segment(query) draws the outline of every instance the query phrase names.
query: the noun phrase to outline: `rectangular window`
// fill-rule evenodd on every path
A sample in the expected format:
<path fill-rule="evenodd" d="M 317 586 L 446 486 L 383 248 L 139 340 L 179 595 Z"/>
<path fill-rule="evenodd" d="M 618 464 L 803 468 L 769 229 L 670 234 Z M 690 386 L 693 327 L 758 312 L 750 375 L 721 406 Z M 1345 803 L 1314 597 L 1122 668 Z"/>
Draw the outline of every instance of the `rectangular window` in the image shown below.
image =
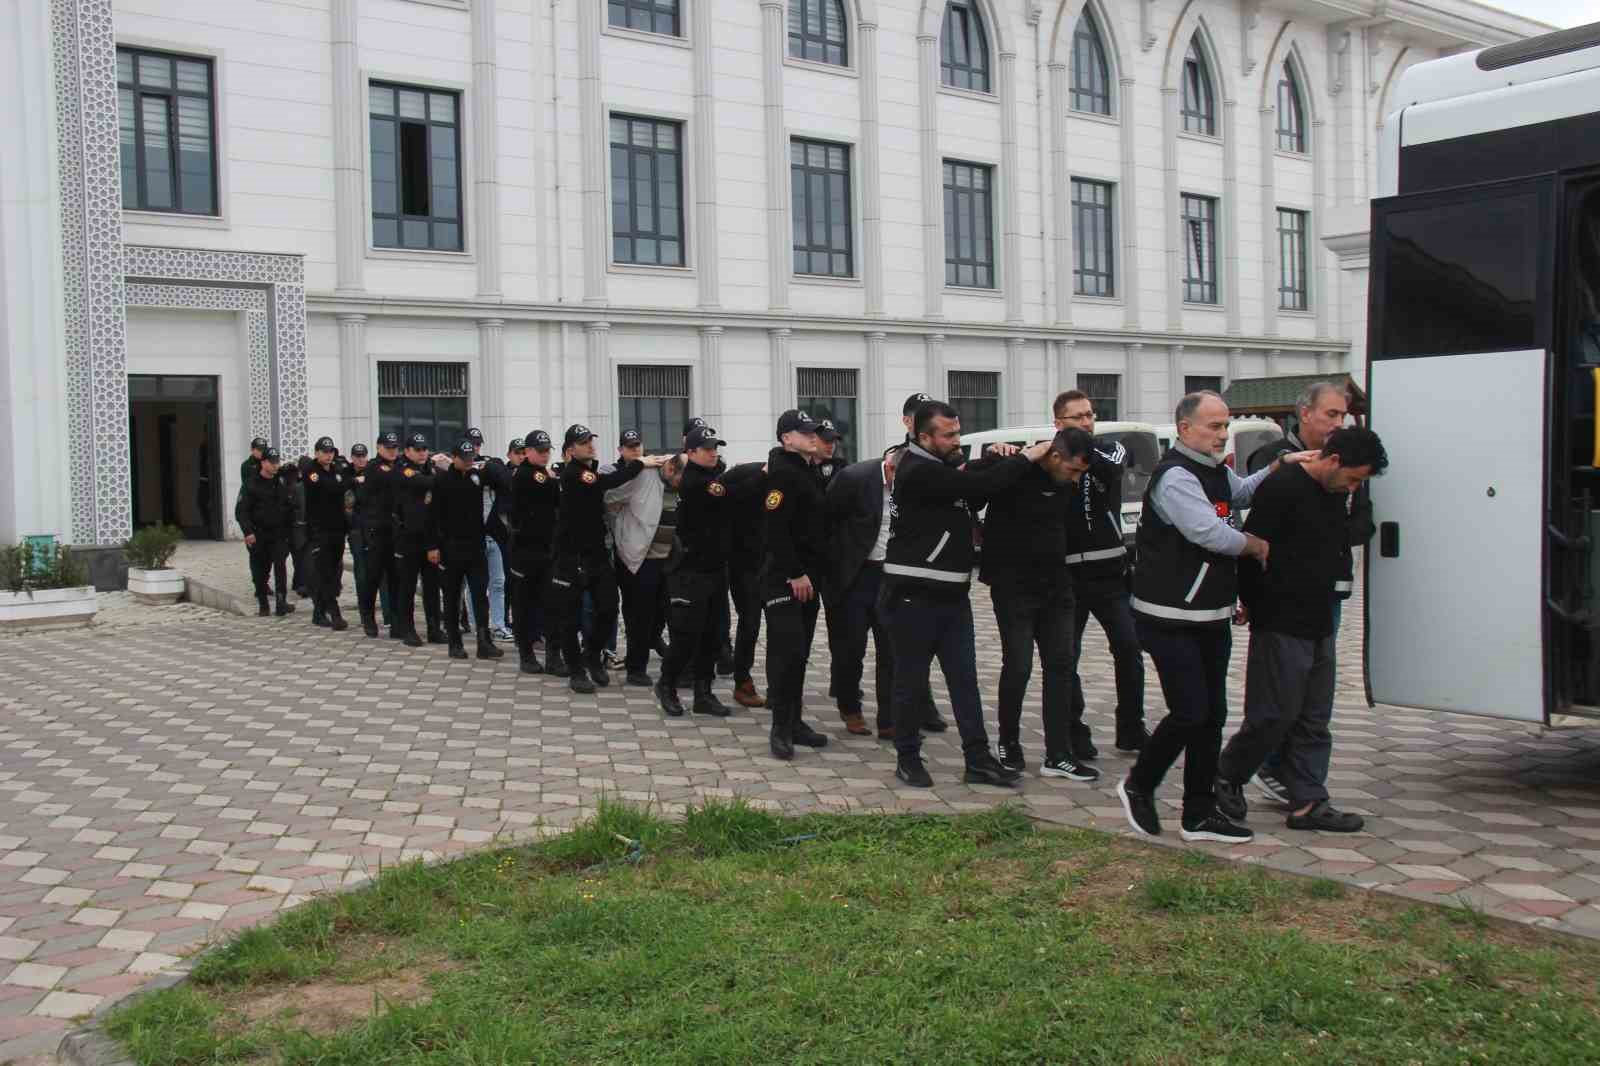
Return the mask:
<path fill-rule="evenodd" d="M 217 214 L 217 163 L 215 141 L 214 69 L 212 60 L 137 49 L 119 47 L 116 52 L 119 96 L 119 139 L 122 204 L 125 209 L 213 216 Z"/>
<path fill-rule="evenodd" d="M 1216 274 L 1216 220 L 1217 202 L 1214 198 L 1186 194 L 1182 195 L 1182 221 L 1184 241 L 1184 261 L 1183 300 L 1190 303 L 1215 304 L 1219 302 Z"/>
<path fill-rule="evenodd" d="M 1077 387 L 1090 398 L 1097 420 L 1102 421 L 1117 421 L 1119 417 L 1120 376 L 1113 374 L 1080 374 L 1077 378 Z"/>
<path fill-rule="evenodd" d="M 463 246 L 460 159 L 459 93 L 375 82 L 369 84 L 369 114 L 373 243 L 374 247 L 461 252 Z"/>
<path fill-rule="evenodd" d="M 608 24 L 613 27 L 680 37 L 680 9 L 679 0 L 608 0 Z"/>
<path fill-rule="evenodd" d="M 1000 374 L 996 372 L 966 371 L 949 371 L 948 376 L 949 403 L 959 412 L 962 432 L 981 432 L 999 427 Z"/>
<path fill-rule="evenodd" d="M 1114 267 L 1114 244 L 1113 187 L 1111 183 L 1074 178 L 1071 185 L 1074 251 L 1074 291 L 1080 295 L 1106 297 L 1115 296 Z"/>
<path fill-rule="evenodd" d="M 797 404 L 799 409 L 806 411 L 816 420 L 831 419 L 841 436 L 834 458 L 848 461 L 858 457 L 858 371 L 854 369 L 814 368 L 797 368 Z"/>
<path fill-rule="evenodd" d="M 794 272 L 800 274 L 846 277 L 853 276 L 853 255 L 850 180 L 850 150 L 848 146 L 828 142 L 794 139 L 791 143 L 791 178 Z"/>
<path fill-rule="evenodd" d="M 1305 311 L 1309 307 L 1307 276 L 1307 246 L 1308 212 L 1280 208 L 1277 212 L 1280 260 L 1279 307 L 1285 310 Z"/>
<path fill-rule="evenodd" d="M 379 431 L 398 433 L 403 443 L 411 433 L 422 433 L 436 452 L 451 447 L 463 437 L 468 426 L 469 408 L 468 369 L 464 363 L 405 363 L 379 362 L 378 367 Z"/>
<path fill-rule="evenodd" d="M 681 448 L 683 428 L 690 416 L 691 367 L 677 365 L 625 365 L 617 367 L 620 428 L 639 430 L 646 453 L 673 453 Z"/>
<path fill-rule="evenodd" d="M 992 167 L 947 160 L 943 163 L 946 284 L 951 286 L 995 288 L 992 224 L 993 217 Z"/>
<path fill-rule="evenodd" d="M 1184 390 L 1186 394 L 1202 391 L 1222 392 L 1222 376 L 1210 375 L 1185 375 L 1184 380 Z"/>
<path fill-rule="evenodd" d="M 609 125 L 610 135 L 613 262 L 625 264 L 684 266 L 685 256 L 682 202 L 682 124 L 629 116 L 612 115 Z"/>

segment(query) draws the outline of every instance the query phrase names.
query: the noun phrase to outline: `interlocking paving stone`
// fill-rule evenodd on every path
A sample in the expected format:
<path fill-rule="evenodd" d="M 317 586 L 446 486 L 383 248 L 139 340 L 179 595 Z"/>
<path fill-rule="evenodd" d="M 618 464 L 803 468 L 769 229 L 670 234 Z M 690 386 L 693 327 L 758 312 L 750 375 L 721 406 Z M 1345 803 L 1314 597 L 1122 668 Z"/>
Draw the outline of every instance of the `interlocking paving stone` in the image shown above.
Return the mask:
<path fill-rule="evenodd" d="M 897 788 L 891 745 L 846 734 L 827 700 L 827 640 L 819 633 L 807 679 L 808 721 L 830 736 L 830 746 L 783 764 L 767 754 L 767 712 L 738 709 L 729 720 L 664 720 L 648 691 L 617 685 L 580 697 L 553 679 L 520 675 L 513 663 L 451 662 L 441 646 L 416 649 L 310 627 L 308 604 L 286 619 L 241 618 L 190 605 L 142 610 L 112 601 L 103 624 L 67 636 L 0 635 L 0 1062 L 48 1050 L 73 1016 L 125 994 L 208 940 L 271 917 L 315 893 L 362 883 L 382 865 L 545 836 L 587 815 L 602 792 L 650 802 L 669 814 L 708 798 L 741 795 L 768 809 L 961 811 L 1017 800 L 1046 822 L 1126 832 L 1114 785 L 1130 762 L 1105 749 L 1093 787 L 1028 777 L 1019 791 L 963 786 L 956 731 L 926 739 L 934 790 Z M 1339 805 L 1369 814 L 1366 833 L 1345 836 L 1287 831 L 1282 810 L 1250 795 L 1254 845 L 1207 849 L 1251 864 L 1330 877 L 1409 898 L 1459 905 L 1568 932 L 1600 937 L 1600 729 L 1550 729 L 1363 704 L 1359 600 L 1344 613 L 1331 789 Z M 252 609 L 240 545 L 184 544 L 177 565 Z M 1108 750 L 1115 679 L 1100 629 L 1089 627 L 1082 667 L 1090 725 Z M 979 671 L 992 735 L 1000 656 L 993 629 L 979 624 Z M 1022 724 L 1031 763 L 1042 754 L 1037 669 Z M 1175 847 L 1180 774 L 1171 775 L 1158 798 Z M 1248 636 L 1239 632 L 1229 679 L 1236 724 Z M 1155 673 L 1147 664 L 1147 705 L 1152 725 L 1162 711 Z M 993 617 L 981 588 L 973 604 L 978 618 Z M 293 657 L 262 655 L 262 648 L 292 649 Z M 935 697 L 949 708 L 936 671 Z"/>

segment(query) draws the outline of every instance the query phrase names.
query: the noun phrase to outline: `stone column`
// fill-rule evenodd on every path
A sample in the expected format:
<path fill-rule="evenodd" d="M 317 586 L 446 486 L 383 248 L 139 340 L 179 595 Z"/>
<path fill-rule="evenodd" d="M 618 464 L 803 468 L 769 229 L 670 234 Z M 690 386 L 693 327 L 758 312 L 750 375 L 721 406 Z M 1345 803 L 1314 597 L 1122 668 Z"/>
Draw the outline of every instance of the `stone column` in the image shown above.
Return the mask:
<path fill-rule="evenodd" d="M 608 208 L 605 185 L 605 156 L 609 139 L 601 99 L 599 46 L 602 12 L 601 4 L 584 1 L 577 4 L 578 32 L 579 105 L 581 154 L 581 197 L 583 226 L 584 304 L 603 305 L 607 303 L 607 266 L 610 254 L 607 217 Z"/>
<path fill-rule="evenodd" d="M 696 269 L 699 308 L 720 308 L 718 204 L 714 29 L 713 4 L 705 2 L 690 3 L 694 65 L 694 113 L 692 122 L 695 202 L 695 249 L 690 252 Z"/>
<path fill-rule="evenodd" d="M 1281 376 L 1281 349 L 1270 349 L 1266 354 L 1266 376 L 1271 377 Z"/>
<path fill-rule="evenodd" d="M 586 356 L 586 405 L 589 412 L 588 424 L 603 443 L 615 440 L 611 399 L 615 391 L 610 363 L 609 342 L 610 323 L 603 321 L 592 321 L 585 324 Z"/>
<path fill-rule="evenodd" d="M 1022 240 L 1020 220 L 1016 84 L 1016 54 L 1000 53 L 998 86 L 1001 97 L 1002 146 L 1000 175 L 1002 203 L 1003 231 L 1004 295 L 1007 323 L 1019 324 L 1023 321 Z"/>
<path fill-rule="evenodd" d="M 1226 378 L 1224 382 L 1225 389 L 1242 375 L 1242 363 L 1243 349 L 1236 347 L 1228 349 Z"/>
<path fill-rule="evenodd" d="M 945 372 L 943 354 L 943 344 L 946 336 L 941 333 L 924 334 L 925 352 L 925 367 L 926 381 L 925 390 L 936 399 L 943 400 L 948 397 L 948 383 Z"/>
<path fill-rule="evenodd" d="M 1169 400 L 1167 406 L 1175 407 L 1178 400 L 1186 393 L 1183 369 L 1183 359 L 1185 346 L 1181 344 L 1170 345 L 1169 364 Z"/>
<path fill-rule="evenodd" d="M 1142 379 L 1142 360 L 1143 342 L 1125 343 L 1125 371 L 1123 379 L 1127 395 L 1120 405 L 1119 420 L 1143 420 L 1147 412 Z"/>
<path fill-rule="evenodd" d="M 860 269 L 864 288 L 864 311 L 869 318 L 884 315 L 884 288 L 882 250 L 882 223 L 877 24 L 862 20 L 857 27 L 857 60 L 860 76 L 859 80 L 862 236 Z"/>
<path fill-rule="evenodd" d="M 884 432 L 887 419 L 886 401 L 885 358 L 886 333 L 871 330 L 864 335 L 866 351 L 861 394 L 861 417 L 858 438 L 862 455 L 849 457 L 853 460 L 876 454 L 885 446 Z"/>
<path fill-rule="evenodd" d="M 1224 141 L 1223 146 L 1223 168 L 1222 231 L 1219 236 L 1222 246 L 1222 292 L 1227 333 L 1232 336 L 1241 334 L 1241 312 L 1242 296 L 1239 283 L 1239 223 L 1238 168 L 1238 124 L 1235 119 L 1236 101 L 1226 98 L 1223 102 Z"/>
<path fill-rule="evenodd" d="M 1161 95 L 1163 166 L 1164 171 L 1162 217 L 1166 233 L 1166 290 L 1165 299 L 1167 328 L 1174 333 L 1182 330 L 1182 258 L 1181 207 L 1177 155 L 1177 128 L 1178 88 L 1163 86 Z M 1136 289 L 1138 281 L 1134 276 L 1129 285 Z"/>
<path fill-rule="evenodd" d="M 1137 210 L 1138 206 L 1135 123 L 1127 119 L 1133 112 L 1133 99 L 1135 80 L 1131 76 L 1119 79 L 1121 114 L 1125 117 L 1119 122 L 1121 179 L 1118 194 L 1117 216 L 1120 229 L 1121 263 L 1115 269 L 1116 283 L 1124 304 L 1124 328 L 1130 330 L 1139 329 L 1141 292 L 1139 263 L 1140 257 L 1137 235 Z M 1168 225 L 1174 225 L 1175 221 L 1169 218 Z"/>
<path fill-rule="evenodd" d="M 370 434 L 376 431 L 373 416 L 373 393 L 370 365 L 366 348 L 365 332 L 368 319 L 365 314 L 341 313 L 336 316 L 338 328 L 341 390 L 340 405 L 342 416 L 339 425 L 339 444 L 347 452 L 352 443 L 368 439 Z"/>
<path fill-rule="evenodd" d="M 501 264 L 502 231 L 497 170 L 498 157 L 498 124 L 495 4 L 492 0 L 481 0 L 470 5 L 473 67 L 472 94 L 474 122 L 473 155 L 475 257 L 477 265 L 479 299 L 499 300 L 502 295 Z"/>
<path fill-rule="evenodd" d="M 1276 107 L 1261 107 L 1258 113 L 1260 209 L 1261 214 L 1260 229 L 1262 245 L 1262 274 L 1260 292 L 1262 303 L 1262 335 L 1275 337 L 1279 330 L 1279 294 L 1277 290 L 1281 266 L 1280 252 L 1276 226 Z"/>
<path fill-rule="evenodd" d="M 332 0 L 331 13 L 335 182 L 336 294 L 352 294 L 364 292 L 364 262 L 367 250 L 364 159 L 364 131 L 368 109 L 359 64 L 358 30 L 359 0 Z"/>
<path fill-rule="evenodd" d="M 724 421 L 723 404 L 723 391 L 724 383 L 721 353 L 724 328 L 720 326 L 706 326 L 699 330 L 701 395 L 699 399 L 700 414 L 715 428 L 722 429 Z"/>
<path fill-rule="evenodd" d="M 789 148 L 784 105 L 784 59 L 787 43 L 784 0 L 762 0 L 763 87 L 766 177 L 766 200 L 769 306 L 771 310 L 787 310 L 789 305 L 789 283 L 793 265 L 793 245 L 788 214 L 790 191 Z"/>
<path fill-rule="evenodd" d="M 499 455 L 511 436 L 507 431 L 505 406 L 504 337 L 505 320 L 497 318 L 478 319 L 478 353 L 479 357 L 478 424 L 485 434 L 486 446 L 491 449 L 490 454 Z"/>
<path fill-rule="evenodd" d="M 1077 387 L 1077 375 L 1075 363 L 1075 352 L 1076 340 L 1069 338 L 1057 341 L 1056 393 Z"/>
<path fill-rule="evenodd" d="M 1053 265 L 1056 283 L 1053 319 L 1056 325 L 1067 326 L 1072 322 L 1071 300 L 1075 289 L 1074 275 L 1073 218 L 1067 136 L 1067 100 L 1069 89 L 1067 65 L 1062 61 L 1049 64 L 1049 103 L 1053 240 Z M 1118 200 L 1125 194 L 1119 191 Z"/>
<path fill-rule="evenodd" d="M 943 319 L 944 255 L 942 236 L 943 199 L 942 162 L 938 145 L 937 87 L 939 83 L 938 38 L 931 34 L 920 34 L 917 39 L 919 60 L 918 83 L 920 127 L 919 131 L 922 203 L 924 316 L 931 319 Z M 935 395 L 942 396 L 944 389 L 932 388 Z"/>
<path fill-rule="evenodd" d="M 795 399 L 795 379 L 790 353 L 792 330 L 786 327 L 768 329 L 771 379 L 770 386 L 773 407 L 772 414 L 774 426 L 779 414 L 793 406 Z"/>
<path fill-rule="evenodd" d="M 1009 425 L 1024 425 L 1029 419 L 1025 403 L 1025 363 L 1026 341 L 1022 336 L 1006 337 L 1006 367 L 1004 377 L 1004 395 Z"/>

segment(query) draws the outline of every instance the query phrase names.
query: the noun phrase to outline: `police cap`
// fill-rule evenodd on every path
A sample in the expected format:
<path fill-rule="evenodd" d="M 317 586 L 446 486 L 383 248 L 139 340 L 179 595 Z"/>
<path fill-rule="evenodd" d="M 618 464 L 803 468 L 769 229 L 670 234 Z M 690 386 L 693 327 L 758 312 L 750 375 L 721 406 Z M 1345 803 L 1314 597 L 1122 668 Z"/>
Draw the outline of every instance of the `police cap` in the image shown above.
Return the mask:
<path fill-rule="evenodd" d="M 908 397 L 903 406 L 902 412 L 903 416 L 910 416 L 923 404 L 934 402 L 930 395 L 922 392 L 917 392 Z"/>
<path fill-rule="evenodd" d="M 777 436 L 780 441 L 785 433 L 792 432 L 799 432 L 807 434 L 814 434 L 818 431 L 816 423 L 807 412 L 796 409 L 791 409 L 784 412 L 780 417 L 777 424 Z"/>
<path fill-rule="evenodd" d="M 330 437 L 325 436 L 320 438 L 316 441 L 315 448 L 316 452 L 336 452 L 337 450 L 334 440 Z"/>
<path fill-rule="evenodd" d="M 363 457 L 368 455 L 368 451 L 367 446 L 363 443 L 356 443 L 351 448 L 350 453 L 352 457 Z"/>
<path fill-rule="evenodd" d="M 391 447 L 398 446 L 399 442 L 398 435 L 392 431 L 385 431 L 376 437 L 376 444 L 379 446 L 387 446 Z"/>
<path fill-rule="evenodd" d="M 693 429 L 686 437 L 685 444 L 686 449 L 694 449 L 726 445 L 726 441 L 718 438 L 716 429 L 703 425 Z"/>
<path fill-rule="evenodd" d="M 589 441 L 596 435 L 586 426 L 582 424 L 572 424 L 567 430 L 564 437 L 564 448 Z"/>

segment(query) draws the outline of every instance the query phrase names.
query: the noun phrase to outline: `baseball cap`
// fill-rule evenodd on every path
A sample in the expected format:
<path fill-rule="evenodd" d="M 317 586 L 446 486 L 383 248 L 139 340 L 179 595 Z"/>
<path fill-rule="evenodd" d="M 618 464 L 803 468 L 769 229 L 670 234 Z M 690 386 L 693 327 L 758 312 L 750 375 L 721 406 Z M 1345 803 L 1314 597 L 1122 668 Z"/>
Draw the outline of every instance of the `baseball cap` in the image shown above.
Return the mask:
<path fill-rule="evenodd" d="M 780 441 L 784 434 L 792 431 L 810 434 L 814 434 L 817 430 L 816 423 L 807 412 L 796 409 L 790 409 L 781 415 L 777 424 L 777 434 Z"/>
<path fill-rule="evenodd" d="M 903 406 L 902 415 L 907 416 L 911 415 L 923 404 L 934 402 L 933 396 L 922 392 L 917 392 L 908 397 Z"/>
<path fill-rule="evenodd" d="M 521 451 L 525 450 L 525 443 L 523 437 L 512 438 L 508 446 L 508 451 L 513 452 Z"/>
<path fill-rule="evenodd" d="M 375 441 L 378 446 L 397 446 L 399 442 L 398 435 L 392 431 L 381 432 Z"/>
<path fill-rule="evenodd" d="M 457 444 L 453 450 L 453 455 L 464 458 L 475 458 L 477 454 L 477 448 L 473 441 L 469 439 L 463 439 Z"/>
<path fill-rule="evenodd" d="M 685 440 L 685 448 L 692 449 L 715 446 L 725 446 L 727 442 L 719 438 L 715 429 L 709 426 L 703 425 L 691 429 Z"/>
<path fill-rule="evenodd" d="M 268 441 L 264 438 L 260 437 L 254 437 L 250 443 L 250 449 L 255 450 L 266 449 L 270 446 Z"/>
<path fill-rule="evenodd" d="M 591 439 L 596 435 L 588 427 L 582 424 L 573 424 L 566 430 L 563 447 L 569 447 L 577 443 L 582 443 Z"/>
<path fill-rule="evenodd" d="M 627 429 L 622 432 L 619 441 L 619 446 L 624 447 L 638 446 L 642 444 L 642 438 L 638 430 L 632 429 Z"/>
<path fill-rule="evenodd" d="M 822 439 L 826 441 L 836 441 L 840 439 L 841 435 L 835 426 L 831 419 L 824 419 L 817 425 L 817 435 Z"/>
<path fill-rule="evenodd" d="M 704 418 L 696 416 L 692 418 L 685 424 L 682 436 L 687 437 L 695 429 L 706 426 L 706 422 Z"/>
<path fill-rule="evenodd" d="M 277 449 L 268 446 L 263 449 L 261 460 L 264 462 L 272 462 L 276 463 L 281 462 L 281 455 Z"/>
<path fill-rule="evenodd" d="M 367 446 L 363 443 L 356 443 L 351 447 L 350 454 L 354 457 L 362 457 L 368 455 L 368 451 Z"/>
<path fill-rule="evenodd" d="M 429 445 L 427 437 L 423 434 L 419 432 L 413 434 L 408 438 L 407 447 L 414 448 L 427 449 Z"/>
<path fill-rule="evenodd" d="M 552 445 L 552 439 L 548 433 L 542 430 L 534 430 L 527 434 L 525 438 L 527 448 L 535 450 L 549 450 Z"/>
<path fill-rule="evenodd" d="M 484 438 L 480 429 L 476 427 L 469 427 L 465 433 L 465 438 L 472 441 L 475 446 L 480 446 Z"/>
<path fill-rule="evenodd" d="M 335 443 L 331 437 L 324 436 L 318 439 L 315 445 L 316 452 L 332 452 L 337 450 Z"/>

